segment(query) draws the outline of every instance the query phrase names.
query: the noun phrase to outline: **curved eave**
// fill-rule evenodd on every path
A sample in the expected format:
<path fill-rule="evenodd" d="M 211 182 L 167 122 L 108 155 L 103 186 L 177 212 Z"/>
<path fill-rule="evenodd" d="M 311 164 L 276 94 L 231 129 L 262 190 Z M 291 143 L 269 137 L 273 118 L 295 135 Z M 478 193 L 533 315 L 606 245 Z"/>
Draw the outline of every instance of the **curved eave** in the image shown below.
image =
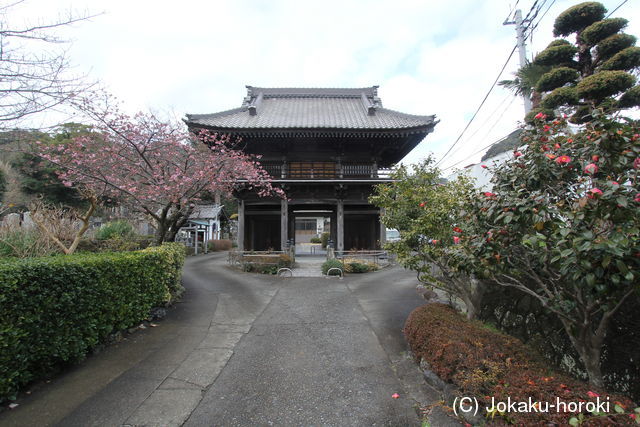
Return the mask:
<path fill-rule="evenodd" d="M 432 132 L 438 121 L 431 122 L 431 124 L 415 127 L 396 129 L 373 129 L 339 128 L 234 128 L 214 127 L 192 122 L 186 122 L 189 129 L 205 129 L 220 134 L 224 134 L 233 136 L 248 137 L 280 138 L 285 137 L 338 137 L 342 138 L 357 137 L 400 137 L 418 135 L 422 134 L 423 137 Z"/>

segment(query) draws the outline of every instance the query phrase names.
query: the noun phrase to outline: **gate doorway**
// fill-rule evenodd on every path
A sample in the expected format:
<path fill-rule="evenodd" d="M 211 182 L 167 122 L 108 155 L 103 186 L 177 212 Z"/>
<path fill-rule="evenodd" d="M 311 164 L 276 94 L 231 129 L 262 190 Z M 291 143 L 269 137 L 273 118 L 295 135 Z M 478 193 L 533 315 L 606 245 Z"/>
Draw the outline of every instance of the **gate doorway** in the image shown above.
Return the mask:
<path fill-rule="evenodd" d="M 323 248 L 323 235 L 325 235 L 324 241 L 329 241 L 332 237 L 332 221 L 333 211 L 324 209 L 293 209 L 293 234 L 296 251 L 296 255 L 326 255 L 326 246 Z"/>

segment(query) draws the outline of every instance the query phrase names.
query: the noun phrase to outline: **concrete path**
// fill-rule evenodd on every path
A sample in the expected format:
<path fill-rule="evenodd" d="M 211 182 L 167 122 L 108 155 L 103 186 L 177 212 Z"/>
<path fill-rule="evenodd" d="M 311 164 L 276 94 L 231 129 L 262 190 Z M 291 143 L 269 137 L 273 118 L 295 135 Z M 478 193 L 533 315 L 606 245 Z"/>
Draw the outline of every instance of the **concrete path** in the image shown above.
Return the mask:
<path fill-rule="evenodd" d="M 293 277 L 323 277 L 321 268 L 323 263 L 326 262 L 326 255 L 315 256 L 309 255 L 296 255 L 296 264 L 292 271 Z"/>
<path fill-rule="evenodd" d="M 285 279 L 232 271 L 224 265 L 226 253 L 188 258 L 183 278 L 187 292 L 184 298 L 157 327 L 137 332 L 121 343 L 111 346 L 22 400 L 18 408 L 0 414 L 0 426 L 37 426 L 42 425 L 83 426 L 342 425 L 420 425 L 413 406 L 434 403 L 440 396 L 424 384 L 416 365 L 406 357 L 401 327 L 409 312 L 423 302 L 415 291 L 415 276 L 398 268 L 343 279 L 295 278 Z M 451 423 L 445 417 L 431 425 Z M 400 399 L 391 399 L 392 393 L 400 393 Z"/>

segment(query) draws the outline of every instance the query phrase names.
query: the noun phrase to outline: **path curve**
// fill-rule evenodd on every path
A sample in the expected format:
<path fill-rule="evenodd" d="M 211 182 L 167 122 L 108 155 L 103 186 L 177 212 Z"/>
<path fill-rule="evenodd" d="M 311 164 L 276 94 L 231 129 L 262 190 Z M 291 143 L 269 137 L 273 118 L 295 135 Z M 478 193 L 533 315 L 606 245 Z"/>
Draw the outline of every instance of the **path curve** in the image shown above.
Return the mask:
<path fill-rule="evenodd" d="M 226 254 L 211 254 L 188 258 L 182 279 L 187 289 L 184 298 L 157 327 L 137 332 L 121 343 L 109 347 L 22 400 L 18 409 L 0 414 L 0 425 L 120 426 L 307 425 L 420 425 L 414 406 L 435 403 L 440 397 L 423 382 L 416 366 L 407 356 L 401 328 L 409 312 L 424 302 L 415 290 L 415 275 L 397 267 L 363 275 L 351 275 L 342 280 L 318 278 L 281 278 L 236 272 L 225 265 Z M 449 419 L 441 419 L 437 425 L 451 423 Z M 391 399 L 394 393 L 400 394 L 400 399 Z"/>

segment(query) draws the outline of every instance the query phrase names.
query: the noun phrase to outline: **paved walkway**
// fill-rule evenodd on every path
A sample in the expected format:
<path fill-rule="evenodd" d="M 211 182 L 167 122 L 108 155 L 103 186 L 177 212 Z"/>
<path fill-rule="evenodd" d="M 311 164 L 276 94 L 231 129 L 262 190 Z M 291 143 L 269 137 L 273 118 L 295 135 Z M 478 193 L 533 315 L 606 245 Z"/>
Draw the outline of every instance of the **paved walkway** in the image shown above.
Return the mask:
<path fill-rule="evenodd" d="M 413 406 L 434 403 L 440 397 L 424 383 L 416 366 L 407 358 L 400 328 L 408 313 L 423 302 L 415 291 L 415 275 L 397 268 L 341 280 L 318 278 L 281 278 L 234 272 L 224 265 L 225 253 L 188 258 L 183 278 L 187 292 L 184 298 L 157 327 L 137 332 L 121 343 L 109 347 L 21 400 L 18 408 L 0 414 L 0 426 L 87 426 L 340 425 L 420 425 Z M 443 425 L 452 421 L 440 417 L 430 425 Z M 390 398 L 396 392 L 402 396 L 398 399 Z"/>
<path fill-rule="evenodd" d="M 323 277 L 321 268 L 323 263 L 326 262 L 326 255 L 315 256 L 309 255 L 296 255 L 296 266 L 292 270 L 293 277 Z"/>

